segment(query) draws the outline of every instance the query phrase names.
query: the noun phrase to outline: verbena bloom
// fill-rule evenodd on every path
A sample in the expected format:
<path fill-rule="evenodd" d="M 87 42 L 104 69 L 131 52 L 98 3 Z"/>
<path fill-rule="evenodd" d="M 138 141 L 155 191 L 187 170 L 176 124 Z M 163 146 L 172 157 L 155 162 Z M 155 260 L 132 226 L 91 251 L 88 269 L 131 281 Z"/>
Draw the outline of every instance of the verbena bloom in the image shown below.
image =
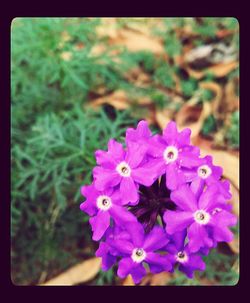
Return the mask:
<path fill-rule="evenodd" d="M 174 211 L 166 211 L 164 215 L 164 220 L 166 224 L 166 231 L 170 234 L 174 234 L 187 228 L 188 228 L 189 247 L 191 252 L 196 252 L 202 248 L 207 247 L 209 248 L 213 246 L 214 240 L 218 242 L 223 241 L 230 242 L 233 238 L 233 234 L 227 227 L 235 225 L 237 220 L 235 216 L 229 212 L 225 206 L 225 201 L 222 200 L 218 188 L 215 184 L 207 187 L 205 191 L 200 195 L 199 199 L 196 198 L 189 185 L 183 185 L 179 188 L 171 193 L 171 199 L 174 201 L 178 208 Z"/>
<path fill-rule="evenodd" d="M 130 128 L 126 131 L 125 146 L 113 139 L 109 139 L 107 151 L 98 149 L 95 153 L 97 165 L 93 170 L 93 181 L 91 185 L 86 185 L 81 188 L 81 192 L 85 199 L 80 208 L 90 216 L 90 222 L 93 233 L 92 240 L 101 241 L 95 255 L 102 258 L 102 270 L 108 270 L 117 263 L 118 267 L 117 275 L 121 278 L 131 275 L 135 283 L 139 283 L 148 271 L 155 273 L 165 271 L 174 272 L 176 267 L 185 274 L 188 278 L 192 278 L 196 270 L 202 271 L 206 268 L 202 257 L 209 254 L 210 250 L 216 248 L 219 242 L 227 242 L 232 241 L 233 237 L 230 227 L 236 224 L 236 218 L 231 212 L 232 206 L 227 202 L 231 197 L 229 180 L 222 180 L 223 171 L 221 167 L 214 165 L 211 156 L 201 157 L 199 149 L 190 143 L 190 129 L 184 129 L 180 133 L 172 120 L 164 130 L 162 135 L 153 135 L 150 130 L 146 121 L 140 121 L 135 129 Z"/>
<path fill-rule="evenodd" d="M 187 234 L 186 230 L 181 231 L 183 232 L 178 232 L 173 235 L 171 241 L 166 247 L 166 249 L 168 253 L 167 257 L 173 266 L 178 263 L 178 269 L 187 275 L 188 278 L 193 278 L 194 272 L 195 270 L 199 270 L 203 271 L 204 270 L 206 266 L 199 252 L 195 253 L 190 252 L 190 250 L 188 244 L 185 244 L 186 233 Z"/>

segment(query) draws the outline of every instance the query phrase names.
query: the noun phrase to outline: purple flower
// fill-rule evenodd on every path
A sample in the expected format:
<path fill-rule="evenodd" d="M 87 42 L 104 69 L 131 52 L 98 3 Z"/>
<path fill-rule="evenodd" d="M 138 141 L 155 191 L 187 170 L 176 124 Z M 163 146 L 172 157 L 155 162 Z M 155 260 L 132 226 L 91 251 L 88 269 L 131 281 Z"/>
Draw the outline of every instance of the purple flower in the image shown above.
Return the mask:
<path fill-rule="evenodd" d="M 93 169 L 93 184 L 81 187 L 81 192 L 86 198 L 79 208 L 89 215 L 93 233 L 93 240 L 101 242 L 95 256 L 102 257 L 102 270 L 108 270 L 118 262 L 118 276 L 124 278 L 130 273 L 135 283 L 139 283 L 145 274 L 147 267 L 153 274 L 165 271 L 173 272 L 175 265 L 191 279 L 195 270 L 205 270 L 205 264 L 202 259 L 202 255 L 208 255 L 211 249 L 217 246 L 218 242 L 224 241 L 229 242 L 233 239 L 233 235 L 229 228 L 237 223 L 236 217 L 231 213 L 232 205 L 226 202 L 231 198 L 230 183 L 226 180 L 222 180 L 222 167 L 213 165 L 212 157 L 208 156 L 201 158 L 199 148 L 190 145 L 190 129 L 185 129 L 178 133 L 175 122 L 170 122 L 164 130 L 162 136 L 152 134 L 146 121 L 140 121 L 135 129 L 129 128 L 126 132 L 125 146 L 112 139 L 108 143 L 108 151 L 97 150 L 95 154 L 98 166 Z"/>
<path fill-rule="evenodd" d="M 122 145 L 114 140 L 110 140 L 108 144 L 108 152 L 98 150 L 95 155 L 96 155 L 97 162 L 100 166 L 94 168 L 93 173 L 97 190 L 104 190 L 110 187 L 118 186 L 119 188 L 122 200 L 126 203 L 136 204 L 138 201 L 138 188 L 139 184 L 150 186 L 154 181 L 156 177 L 152 172 L 152 163 L 148 162 L 145 162 L 145 157 L 146 147 L 131 141 L 127 141 L 127 151 L 123 149 Z"/>
<path fill-rule="evenodd" d="M 124 278 L 130 273 L 135 283 L 139 283 L 143 277 L 146 273 L 145 267 L 143 265 L 144 262 L 148 264 L 151 272 L 157 273 L 167 269 L 167 271 L 171 270 L 171 265 L 169 261 L 166 257 L 155 252 L 165 246 L 169 241 L 165 234 L 164 229 L 158 226 L 155 226 L 150 233 L 145 235 L 142 225 L 137 223 L 138 224 L 131 224 L 127 227 L 129 231 L 131 236 L 131 240 L 116 240 L 111 242 L 110 245 L 114 247 L 118 251 L 122 254 L 122 258 L 119 263 L 118 272 L 117 272 L 119 277 Z"/>
<path fill-rule="evenodd" d="M 157 135 L 150 139 L 151 144 L 149 148 L 148 153 L 155 158 L 152 162 L 154 163 L 155 168 L 158 172 L 159 176 L 166 173 L 166 185 L 170 190 L 176 189 L 180 185 L 186 182 L 186 178 L 182 168 L 192 168 L 197 167 L 201 164 L 201 160 L 199 157 L 199 149 L 190 145 L 190 139 L 191 129 L 185 129 L 179 133 L 177 130 L 175 122 L 169 122 L 169 123 L 163 132 L 163 136 L 159 136 Z"/>
<path fill-rule="evenodd" d="M 109 270 L 116 262 L 119 253 L 114 247 L 110 246 L 109 242 L 111 241 L 111 242 L 115 240 L 122 239 L 129 240 L 130 236 L 126 230 L 125 230 L 121 227 L 115 225 L 113 228 L 109 227 L 105 234 L 105 242 L 101 242 L 97 251 L 96 252 L 96 256 L 102 258 L 102 269 L 105 271 Z"/>
<path fill-rule="evenodd" d="M 186 177 L 186 181 L 190 182 L 191 180 L 191 187 L 193 191 L 194 192 L 199 196 L 201 193 L 205 185 L 217 184 L 221 193 L 226 199 L 230 199 L 231 195 L 229 191 L 229 184 L 230 183 L 226 184 L 219 182 L 223 172 L 222 167 L 213 165 L 212 157 L 211 156 L 207 156 L 205 157 L 200 159 L 201 163 L 199 167 L 194 170 L 195 169 L 189 170 L 183 170 L 184 174 Z"/>
<path fill-rule="evenodd" d="M 92 227 L 93 233 L 93 240 L 97 241 L 101 239 L 107 229 L 110 225 L 110 218 L 112 217 L 116 223 L 121 225 L 127 222 L 136 222 L 136 218 L 126 209 L 122 205 L 122 201 L 119 193 L 111 188 L 103 191 L 99 191 L 95 188 L 95 184 L 87 186 L 83 186 L 81 189 L 82 194 L 87 198 L 85 202 L 80 205 L 80 209 L 85 212 L 91 216 L 90 220 L 89 220 Z"/>
<path fill-rule="evenodd" d="M 126 134 L 126 142 L 130 142 L 130 141 L 144 144 L 148 144 L 148 140 L 152 135 L 150 130 L 146 121 L 143 120 L 139 122 L 136 129 L 130 128 L 127 129 Z"/>
<path fill-rule="evenodd" d="M 233 238 L 233 234 L 227 227 L 235 225 L 237 220 L 235 216 L 230 213 L 227 209 L 227 204 L 223 201 L 216 185 L 210 185 L 201 195 L 198 200 L 188 185 L 182 185 L 179 189 L 172 192 L 171 194 L 171 198 L 179 208 L 175 211 L 166 211 L 164 215 L 164 220 L 166 223 L 166 232 L 172 235 L 177 232 L 182 231 L 188 227 L 189 248 L 191 252 L 196 252 L 205 247 L 211 248 L 216 240 L 218 242 L 223 241 L 230 242 Z"/>
<path fill-rule="evenodd" d="M 167 256 L 173 267 L 177 262 L 178 266 L 179 264 L 178 269 L 184 273 L 185 273 L 188 278 L 193 278 L 193 272 L 196 270 L 201 270 L 201 271 L 205 270 L 205 264 L 202 259 L 199 253 L 191 253 L 187 244 L 185 246 L 185 242 L 186 234 L 187 234 L 186 230 L 181 231 L 183 232 L 178 232 L 173 235 L 171 239 L 171 241 L 166 247 L 167 252 L 168 250 L 168 254 Z"/>

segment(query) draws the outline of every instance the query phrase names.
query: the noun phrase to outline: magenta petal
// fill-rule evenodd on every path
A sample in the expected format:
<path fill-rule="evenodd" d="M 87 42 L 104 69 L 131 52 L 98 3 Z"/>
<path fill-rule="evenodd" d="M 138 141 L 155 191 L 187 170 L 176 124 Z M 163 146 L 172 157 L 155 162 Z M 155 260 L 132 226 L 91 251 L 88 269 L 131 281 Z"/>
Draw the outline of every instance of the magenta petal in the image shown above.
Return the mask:
<path fill-rule="evenodd" d="M 237 222 L 237 217 L 233 214 L 225 210 L 221 210 L 221 211 L 212 216 L 212 217 L 209 223 L 213 226 L 234 226 Z"/>
<path fill-rule="evenodd" d="M 219 226 L 215 226 L 213 229 L 213 237 L 215 241 L 219 242 L 223 241 L 224 242 L 231 242 L 233 240 L 234 236 L 232 232 L 226 227 Z"/>
<path fill-rule="evenodd" d="M 164 215 L 164 220 L 166 224 L 166 232 L 171 235 L 175 233 L 176 232 L 181 231 L 188 227 L 194 221 L 193 214 L 192 212 L 188 212 L 182 211 L 184 212 L 176 211 L 169 211 L 167 210 Z"/>
<path fill-rule="evenodd" d="M 113 157 L 107 152 L 101 150 L 97 150 L 95 153 L 96 161 L 98 164 L 110 169 L 115 168 L 116 163 L 115 162 Z"/>
<path fill-rule="evenodd" d="M 111 187 L 116 185 L 120 183 L 121 177 L 115 170 L 111 170 L 100 167 L 95 167 L 93 170 L 93 174 L 95 181 L 95 185 L 98 190 L 104 190 L 108 187 Z"/>
<path fill-rule="evenodd" d="M 206 266 L 204 262 L 201 257 L 201 256 L 193 254 L 190 254 L 189 257 L 189 259 L 187 263 L 187 266 L 197 270 L 205 270 Z"/>
<path fill-rule="evenodd" d="M 138 166 L 143 160 L 145 156 L 147 148 L 145 145 L 136 143 L 130 141 L 127 144 L 128 147 L 127 152 L 125 159 L 125 161 L 129 164 L 131 168 L 134 168 Z"/>
<path fill-rule="evenodd" d="M 113 139 L 110 139 L 108 143 L 108 152 L 112 155 L 113 159 L 120 162 L 124 160 L 125 154 L 125 152 L 121 143 L 118 142 Z"/>
<path fill-rule="evenodd" d="M 197 178 L 193 180 L 190 186 L 191 189 L 197 199 L 198 199 L 203 191 L 205 184 L 205 183 L 204 179 L 197 177 Z"/>
<path fill-rule="evenodd" d="M 165 140 L 166 140 L 169 145 L 171 145 L 175 143 L 177 139 L 178 132 L 177 130 L 176 123 L 172 121 L 171 120 L 163 131 L 163 136 Z"/>
<path fill-rule="evenodd" d="M 190 128 L 186 128 L 180 132 L 177 137 L 177 142 L 179 147 L 184 147 L 182 146 L 188 145 L 190 144 L 190 140 L 191 130 Z"/>
<path fill-rule="evenodd" d="M 151 136 L 151 132 L 146 121 L 143 120 L 138 123 L 136 130 L 132 128 L 128 128 L 126 132 L 126 142 L 129 141 L 137 141 L 141 139 L 146 139 L 150 137 Z"/>
<path fill-rule="evenodd" d="M 200 248 L 205 247 L 212 247 L 213 243 L 212 239 L 210 239 L 207 232 L 206 227 L 195 222 L 189 227 L 188 231 L 189 245 L 190 252 L 195 252 L 199 251 Z"/>
<path fill-rule="evenodd" d="M 134 248 L 133 244 L 129 241 L 125 239 L 117 239 L 113 240 L 110 240 L 109 244 L 119 252 L 123 254 L 130 255 L 131 255 Z"/>
<path fill-rule="evenodd" d="M 179 152 L 179 162 L 181 166 L 189 168 L 196 167 L 200 166 L 203 162 L 203 160 L 196 155 L 191 152 L 184 151 L 180 151 L 182 152 Z"/>
<path fill-rule="evenodd" d="M 159 171 L 157 166 L 150 169 L 150 165 L 146 164 L 138 168 L 133 169 L 131 175 L 134 180 L 138 183 L 147 186 L 151 186 L 154 182 L 157 177 L 161 175 L 161 173 L 162 169 L 160 167 Z M 159 161 L 157 160 L 156 160 L 157 162 Z M 162 165 L 161 166 L 162 168 Z"/>
<path fill-rule="evenodd" d="M 145 237 L 145 241 L 143 247 L 146 251 L 155 251 L 161 248 L 166 245 L 169 241 L 163 228 L 159 227 L 160 226 L 155 226 L 151 232 Z"/>
<path fill-rule="evenodd" d="M 132 270 L 132 269 L 135 265 L 132 259 L 130 258 L 132 257 L 126 257 L 128 258 L 124 258 L 119 262 L 118 267 L 117 275 L 121 278 L 125 278 Z"/>
<path fill-rule="evenodd" d="M 172 266 L 169 260 L 166 256 L 162 256 L 162 255 L 156 253 L 150 252 L 151 253 L 147 253 L 145 261 L 150 265 L 151 264 L 156 265 L 160 267 L 161 267 L 161 271 L 167 271 L 171 270 Z"/>
<path fill-rule="evenodd" d="M 106 231 L 110 224 L 110 216 L 108 212 L 106 211 L 99 211 L 97 215 L 97 216 L 90 218 L 90 220 L 89 221 L 92 227 L 93 235 L 92 239 L 96 241 L 99 241 Z"/>
<path fill-rule="evenodd" d="M 132 277 L 135 284 L 138 284 L 146 274 L 146 272 L 145 268 L 144 268 L 142 263 L 137 264 L 139 265 L 135 264 L 137 265 L 132 269 L 131 274 Z"/>
<path fill-rule="evenodd" d="M 137 202 L 139 198 L 139 197 L 135 183 L 131 177 L 123 177 L 120 184 L 120 191 L 123 201 L 130 202 Z"/>
<path fill-rule="evenodd" d="M 171 200 L 175 202 L 181 209 L 186 210 L 193 211 L 197 210 L 197 202 L 196 198 L 194 194 L 191 190 L 188 185 L 182 185 L 176 190 L 171 193 Z"/>
<path fill-rule="evenodd" d="M 200 209 L 209 209 L 213 207 L 217 202 L 218 194 L 218 188 L 216 184 L 213 185 L 209 186 L 208 186 L 206 190 L 202 193 L 199 199 L 198 205 Z"/>
<path fill-rule="evenodd" d="M 92 200 L 87 199 L 85 202 L 81 203 L 80 208 L 81 210 L 85 212 L 89 215 L 92 216 L 96 215 L 96 214 L 98 210 L 97 206 L 94 204 Z"/>
<path fill-rule="evenodd" d="M 166 170 L 166 186 L 171 190 L 175 190 L 178 186 L 178 174 L 177 169 L 178 169 L 175 163 L 171 163 L 167 165 Z"/>
<path fill-rule="evenodd" d="M 127 230 L 131 236 L 133 243 L 135 247 L 139 248 L 143 247 L 144 241 L 144 229 L 142 225 L 143 224 L 138 223 L 134 223 L 132 222 L 128 224 L 127 223 L 126 228 Z"/>
<path fill-rule="evenodd" d="M 115 205 L 114 204 L 110 210 L 109 209 L 110 214 L 117 224 L 121 225 L 130 222 L 137 222 L 137 220 L 135 216 L 125 208 L 121 206 Z"/>

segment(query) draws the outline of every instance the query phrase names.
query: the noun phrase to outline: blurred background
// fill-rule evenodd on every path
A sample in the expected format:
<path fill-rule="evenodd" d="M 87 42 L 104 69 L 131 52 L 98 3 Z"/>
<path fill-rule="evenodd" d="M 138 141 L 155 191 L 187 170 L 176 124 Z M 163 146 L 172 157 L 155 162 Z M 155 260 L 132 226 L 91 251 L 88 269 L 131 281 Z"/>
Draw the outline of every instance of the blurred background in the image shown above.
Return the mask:
<path fill-rule="evenodd" d="M 130 279 L 121 280 L 116 277 L 116 267 L 105 273 L 100 270 L 100 261 L 94 257 L 98 244 L 91 240 L 91 232 L 86 215 L 78 209 L 83 200 L 80 195 L 80 185 L 91 183 L 91 170 L 95 165 L 94 150 L 105 149 L 109 138 L 123 140 L 126 128 L 135 126 L 140 119 L 147 119 L 153 131 L 160 131 L 172 119 L 176 121 L 179 128 L 190 127 L 192 131 L 192 142 L 200 147 L 203 153 L 213 155 L 215 163 L 223 167 L 224 177 L 231 181 L 233 212 L 239 216 L 239 62 L 239 24 L 235 18 L 14 18 L 11 27 L 11 160 L 12 167 L 11 186 L 12 195 L 11 208 L 11 274 L 13 283 L 20 285 L 49 284 L 52 279 L 59 279 L 56 283 L 98 285 L 131 285 Z M 197 272 L 194 280 L 188 280 L 182 273 L 153 275 L 149 274 L 142 281 L 141 285 L 233 285 L 238 282 L 239 262 L 238 226 L 233 228 L 235 240 L 228 244 L 223 242 L 206 257 L 207 268 L 205 272 Z M 75 281 L 68 282 L 69 269 Z"/>

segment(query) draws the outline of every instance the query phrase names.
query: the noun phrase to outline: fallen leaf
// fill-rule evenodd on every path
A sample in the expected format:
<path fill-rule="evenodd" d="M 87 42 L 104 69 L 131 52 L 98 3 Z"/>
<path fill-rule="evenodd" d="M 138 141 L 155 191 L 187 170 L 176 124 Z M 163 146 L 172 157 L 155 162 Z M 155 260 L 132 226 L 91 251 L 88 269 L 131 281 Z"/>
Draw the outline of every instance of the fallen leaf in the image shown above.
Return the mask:
<path fill-rule="evenodd" d="M 211 114 L 212 110 L 212 107 L 210 102 L 203 102 L 202 107 L 198 107 L 197 104 L 193 104 L 193 99 L 191 99 L 192 102 L 188 102 L 183 105 L 176 115 L 176 122 L 179 128 L 182 129 L 185 127 L 189 127 L 190 128 L 192 132 L 191 134 L 191 138 L 197 137 L 199 134 L 207 117 Z"/>
<path fill-rule="evenodd" d="M 70 61 L 72 57 L 72 53 L 68 51 L 64 51 L 66 52 L 62 52 L 60 56 L 64 61 Z"/>
<path fill-rule="evenodd" d="M 122 285 L 125 286 L 135 286 L 135 283 L 134 283 L 131 275 L 130 274 L 123 280 Z"/>
<path fill-rule="evenodd" d="M 169 109 L 165 109 L 161 110 L 156 110 L 155 115 L 155 119 L 157 123 L 160 127 L 162 129 L 164 129 L 168 123 L 172 120 L 173 113 L 174 112 Z"/>
<path fill-rule="evenodd" d="M 155 286 L 160 285 L 160 286 L 167 285 L 170 280 L 172 279 L 172 275 L 170 273 L 166 272 L 162 272 L 162 273 L 152 275 L 150 283 L 151 286 Z"/>
<path fill-rule="evenodd" d="M 92 279 L 96 276 L 100 269 L 101 265 L 101 258 L 91 258 L 91 259 L 84 261 L 83 262 L 72 267 L 63 273 L 52 279 L 43 284 L 39 284 L 42 286 L 46 286 L 65 285 L 75 285 L 80 283 L 84 283 Z"/>
<path fill-rule="evenodd" d="M 154 37 L 149 36 L 140 33 L 125 29 L 120 29 L 117 33 L 116 37 L 112 39 L 110 39 L 110 44 L 113 45 L 121 45 L 125 46 L 128 50 L 132 52 L 136 52 L 144 50 L 150 51 L 155 54 L 161 54 L 165 53 L 165 51 L 162 42 Z"/>
<path fill-rule="evenodd" d="M 187 71 L 191 77 L 193 77 L 198 80 L 202 78 L 207 74 L 212 74 L 216 77 L 223 77 L 225 76 L 232 71 L 237 68 L 238 64 L 238 62 L 237 61 L 233 61 L 233 62 L 217 64 L 210 67 L 202 70 L 203 71 L 198 71 L 191 68 L 187 66 L 184 67 Z"/>

